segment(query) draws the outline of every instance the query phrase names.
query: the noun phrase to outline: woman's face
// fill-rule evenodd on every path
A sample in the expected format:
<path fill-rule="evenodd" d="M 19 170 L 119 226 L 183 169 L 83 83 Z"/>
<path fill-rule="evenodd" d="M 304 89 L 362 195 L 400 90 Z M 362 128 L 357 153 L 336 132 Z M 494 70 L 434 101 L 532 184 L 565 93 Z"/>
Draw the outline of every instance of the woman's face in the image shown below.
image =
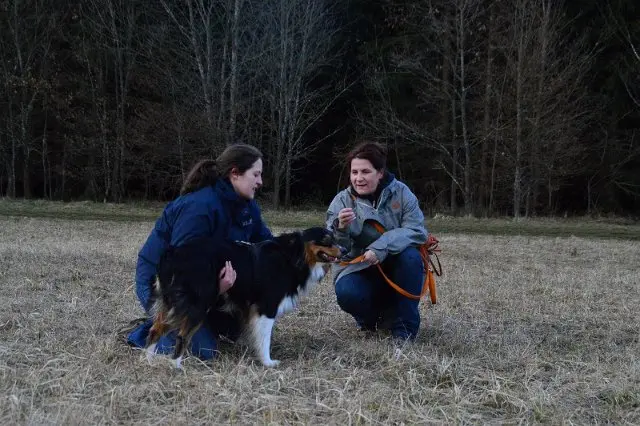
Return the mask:
<path fill-rule="evenodd" d="M 359 195 L 368 195 L 374 193 L 378 187 L 379 183 L 383 176 L 383 170 L 379 171 L 375 169 L 370 161 L 365 159 L 354 158 L 351 162 L 350 179 L 352 185 Z"/>
<path fill-rule="evenodd" d="M 242 174 L 239 174 L 236 169 L 232 170 L 230 177 L 231 184 L 238 195 L 248 200 L 250 200 L 254 198 L 257 189 L 262 186 L 262 160 L 258 159 L 253 164 L 253 165 Z"/>

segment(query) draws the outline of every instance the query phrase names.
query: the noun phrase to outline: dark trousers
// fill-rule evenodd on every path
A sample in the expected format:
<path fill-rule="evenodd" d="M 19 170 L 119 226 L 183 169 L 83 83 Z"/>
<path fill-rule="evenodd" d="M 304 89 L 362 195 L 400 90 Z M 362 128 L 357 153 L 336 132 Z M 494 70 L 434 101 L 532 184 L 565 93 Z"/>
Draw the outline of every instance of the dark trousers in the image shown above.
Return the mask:
<path fill-rule="evenodd" d="M 338 304 L 344 311 L 352 315 L 360 327 L 366 329 L 389 328 L 394 337 L 406 339 L 414 339 L 418 332 L 420 324 L 419 301 L 405 297 L 398 293 L 385 281 L 377 267 L 373 266 L 345 276 L 337 280 L 335 288 Z M 400 287 L 412 294 L 420 294 L 424 280 L 424 269 L 422 259 L 417 248 L 410 247 L 396 255 L 389 255 L 381 265 L 386 275 Z"/>

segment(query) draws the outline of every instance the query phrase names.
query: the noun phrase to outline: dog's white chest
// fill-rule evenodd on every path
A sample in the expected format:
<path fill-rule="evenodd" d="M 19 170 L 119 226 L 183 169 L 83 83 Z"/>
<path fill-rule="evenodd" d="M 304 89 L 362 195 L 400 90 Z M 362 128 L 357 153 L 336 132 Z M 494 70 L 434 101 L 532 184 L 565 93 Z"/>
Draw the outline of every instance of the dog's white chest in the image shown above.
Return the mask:
<path fill-rule="evenodd" d="M 321 264 L 316 264 L 311 270 L 308 278 L 305 284 L 304 288 L 298 288 L 298 294 L 291 296 L 286 296 L 279 305 L 277 315 L 279 317 L 296 309 L 299 303 L 299 299 L 309 293 L 324 277 L 325 271 Z"/>

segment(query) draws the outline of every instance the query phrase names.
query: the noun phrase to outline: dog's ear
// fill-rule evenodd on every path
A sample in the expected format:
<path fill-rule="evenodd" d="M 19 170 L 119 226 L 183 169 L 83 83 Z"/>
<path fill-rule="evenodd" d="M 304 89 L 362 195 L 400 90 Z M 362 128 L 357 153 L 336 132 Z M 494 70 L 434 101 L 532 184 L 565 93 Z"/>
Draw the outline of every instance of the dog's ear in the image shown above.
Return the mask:
<path fill-rule="evenodd" d="M 278 245 L 279 247 L 284 248 L 294 247 L 303 242 L 300 232 L 291 232 L 289 233 L 283 233 L 277 236 L 274 240 Z"/>
<path fill-rule="evenodd" d="M 285 233 L 281 234 L 275 238 L 274 242 L 276 242 L 280 250 L 289 253 L 299 251 L 304 242 L 301 232 L 292 232 L 290 233 Z"/>
<path fill-rule="evenodd" d="M 302 239 L 304 242 L 315 241 L 322 241 L 325 237 L 325 236 L 329 231 L 324 228 L 320 227 L 311 227 L 306 229 L 302 233 Z"/>
<path fill-rule="evenodd" d="M 308 242 L 312 241 L 325 246 L 329 246 L 335 244 L 333 233 L 329 229 L 321 227 L 313 227 L 307 229 L 303 231 L 303 241 Z"/>

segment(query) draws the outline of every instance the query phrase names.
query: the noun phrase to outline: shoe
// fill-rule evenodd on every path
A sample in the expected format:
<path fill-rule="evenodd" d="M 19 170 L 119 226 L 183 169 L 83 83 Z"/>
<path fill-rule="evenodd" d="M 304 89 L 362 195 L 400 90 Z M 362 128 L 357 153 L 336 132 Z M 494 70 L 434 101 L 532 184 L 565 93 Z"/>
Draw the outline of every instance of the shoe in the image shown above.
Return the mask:
<path fill-rule="evenodd" d="M 391 342 L 396 346 L 404 346 L 413 343 L 415 339 L 409 336 L 399 335 L 392 335 L 391 338 Z"/>
<path fill-rule="evenodd" d="M 135 346 L 130 338 L 130 334 L 139 327 L 150 319 L 147 317 L 141 317 L 131 321 L 127 324 L 121 327 L 117 330 L 116 334 L 119 340 L 131 346 Z"/>
<path fill-rule="evenodd" d="M 375 324 L 367 324 L 363 325 L 359 325 L 359 330 L 362 332 L 375 332 L 377 331 L 376 326 Z"/>
<path fill-rule="evenodd" d="M 382 330 L 391 330 L 393 323 L 395 319 L 395 308 L 388 308 L 382 311 L 377 321 L 377 329 Z"/>
<path fill-rule="evenodd" d="M 369 320 L 365 320 L 359 317 L 354 317 L 356 321 L 358 327 L 360 331 L 367 332 L 375 332 L 377 329 L 375 321 L 373 322 Z"/>
<path fill-rule="evenodd" d="M 396 342 L 405 343 L 410 343 L 414 341 L 416 339 L 416 335 L 414 335 L 404 328 L 399 328 L 401 329 L 392 330 L 391 332 L 392 340 Z"/>

